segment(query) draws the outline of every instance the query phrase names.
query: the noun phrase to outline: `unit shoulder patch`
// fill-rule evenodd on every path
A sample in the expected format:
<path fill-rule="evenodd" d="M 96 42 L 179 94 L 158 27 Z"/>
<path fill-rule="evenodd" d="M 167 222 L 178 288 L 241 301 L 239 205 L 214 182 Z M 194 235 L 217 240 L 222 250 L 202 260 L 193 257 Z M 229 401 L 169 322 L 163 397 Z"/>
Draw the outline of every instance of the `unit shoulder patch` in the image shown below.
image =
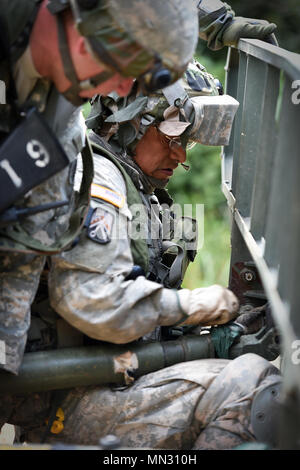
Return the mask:
<path fill-rule="evenodd" d="M 114 220 L 114 215 L 109 212 L 101 207 L 96 207 L 93 211 L 87 230 L 87 234 L 90 239 L 95 242 L 102 244 L 106 244 L 111 241 L 111 237 Z"/>

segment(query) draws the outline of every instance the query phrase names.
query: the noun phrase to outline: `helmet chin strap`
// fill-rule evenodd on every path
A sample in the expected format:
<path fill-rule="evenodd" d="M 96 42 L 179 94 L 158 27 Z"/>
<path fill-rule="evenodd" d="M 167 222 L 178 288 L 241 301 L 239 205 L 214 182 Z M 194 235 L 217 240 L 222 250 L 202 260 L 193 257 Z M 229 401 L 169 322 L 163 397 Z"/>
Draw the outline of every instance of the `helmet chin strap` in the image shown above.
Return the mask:
<path fill-rule="evenodd" d="M 190 167 L 191 166 L 181 163 L 181 166 L 187 171 L 189 171 Z"/>
<path fill-rule="evenodd" d="M 81 81 L 78 79 L 70 53 L 63 19 L 62 15 L 58 13 L 56 15 L 58 35 L 59 49 L 64 70 L 64 74 L 71 83 L 71 86 L 66 91 L 62 93 L 64 97 L 74 105 L 76 106 L 80 106 L 87 100 L 79 96 L 80 92 L 95 88 L 112 77 L 116 73 L 111 70 L 106 70 L 88 79 Z"/>

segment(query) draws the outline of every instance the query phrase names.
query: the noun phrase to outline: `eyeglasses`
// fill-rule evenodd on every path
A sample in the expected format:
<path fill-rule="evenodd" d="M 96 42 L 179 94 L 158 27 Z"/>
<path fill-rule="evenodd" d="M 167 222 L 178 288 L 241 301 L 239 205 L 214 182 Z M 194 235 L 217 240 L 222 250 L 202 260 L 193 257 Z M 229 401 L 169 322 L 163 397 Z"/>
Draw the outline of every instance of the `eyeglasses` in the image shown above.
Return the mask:
<path fill-rule="evenodd" d="M 172 137 L 165 134 L 156 126 L 155 125 L 155 130 L 156 128 L 158 134 L 160 137 L 161 141 L 164 145 L 168 145 L 170 149 L 175 146 L 176 147 L 182 147 L 180 136 L 178 136 Z M 183 168 L 187 171 L 189 171 L 190 167 L 190 166 L 183 163 L 180 163 Z"/>
<path fill-rule="evenodd" d="M 160 137 L 162 143 L 167 145 L 171 148 L 173 147 L 171 146 L 176 146 L 180 147 L 182 146 L 181 141 L 179 136 L 169 136 L 164 133 L 156 126 L 155 127 Z"/>

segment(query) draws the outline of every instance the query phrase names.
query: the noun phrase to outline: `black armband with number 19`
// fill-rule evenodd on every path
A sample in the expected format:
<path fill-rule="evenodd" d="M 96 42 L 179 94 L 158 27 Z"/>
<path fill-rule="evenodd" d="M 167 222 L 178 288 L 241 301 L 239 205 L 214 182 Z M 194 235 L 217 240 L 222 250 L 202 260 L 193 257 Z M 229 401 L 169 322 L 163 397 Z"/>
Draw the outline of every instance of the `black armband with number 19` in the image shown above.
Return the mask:
<path fill-rule="evenodd" d="M 69 164 L 69 160 L 63 148 L 40 113 L 31 108 L 19 125 L 15 128 L 2 144 L 0 148 L 0 213 L 12 205 L 18 199 L 30 190 L 60 171 Z"/>

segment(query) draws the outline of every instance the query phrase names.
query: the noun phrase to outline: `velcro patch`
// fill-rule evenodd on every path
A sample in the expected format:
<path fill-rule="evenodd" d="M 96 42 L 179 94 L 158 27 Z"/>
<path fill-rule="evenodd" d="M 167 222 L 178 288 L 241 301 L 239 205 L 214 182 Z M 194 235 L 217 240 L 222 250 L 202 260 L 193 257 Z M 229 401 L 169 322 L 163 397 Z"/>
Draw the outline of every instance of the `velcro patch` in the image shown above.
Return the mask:
<path fill-rule="evenodd" d="M 123 195 L 103 186 L 98 185 L 94 183 L 93 183 L 91 187 L 91 196 L 94 198 L 100 199 L 110 203 L 115 206 L 119 208 L 123 207 L 125 202 L 125 198 Z"/>
<path fill-rule="evenodd" d="M 113 214 L 101 207 L 97 207 L 99 208 L 95 208 L 91 217 L 87 232 L 89 238 L 94 241 L 101 244 L 108 244 L 111 240 L 111 235 L 113 226 L 114 218 Z"/>

